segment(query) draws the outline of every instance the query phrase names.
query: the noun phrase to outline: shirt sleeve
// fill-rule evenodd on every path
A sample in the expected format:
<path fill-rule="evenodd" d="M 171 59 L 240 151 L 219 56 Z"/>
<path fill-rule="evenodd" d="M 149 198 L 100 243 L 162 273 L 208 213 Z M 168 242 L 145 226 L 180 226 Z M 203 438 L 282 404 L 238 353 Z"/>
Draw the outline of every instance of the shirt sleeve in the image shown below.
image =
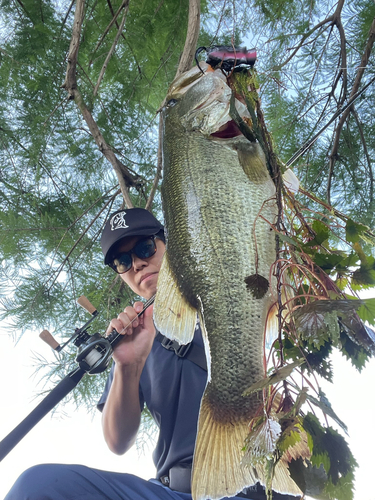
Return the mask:
<path fill-rule="evenodd" d="M 97 408 L 101 413 L 102 411 L 108 396 L 110 388 L 112 384 L 114 371 L 115 363 L 113 361 L 111 369 L 106 382 L 104 390 L 97 404 Z M 144 397 L 142 391 L 141 384 L 139 387 L 139 393 L 140 405 L 141 411 L 143 411 L 144 405 Z"/>

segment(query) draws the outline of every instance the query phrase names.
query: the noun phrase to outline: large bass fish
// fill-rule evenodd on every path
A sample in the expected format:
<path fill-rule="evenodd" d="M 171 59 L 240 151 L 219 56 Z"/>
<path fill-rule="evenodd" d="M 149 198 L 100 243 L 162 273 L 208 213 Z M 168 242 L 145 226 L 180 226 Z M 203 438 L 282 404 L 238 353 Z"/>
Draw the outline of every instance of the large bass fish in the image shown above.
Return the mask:
<path fill-rule="evenodd" d="M 241 463 L 249 422 L 262 407 L 262 393 L 256 393 L 244 398 L 244 390 L 265 376 L 263 343 L 268 309 L 275 300 L 272 267 L 276 259 L 275 235 L 272 229 L 276 215 L 275 185 L 268 172 L 263 151 L 257 143 L 252 143 L 242 135 L 229 116 L 231 91 L 220 71 L 203 73 L 197 68 L 188 72 L 172 84 L 164 111 L 164 137 L 163 141 L 164 173 L 162 196 L 167 234 L 167 251 L 159 277 L 155 309 L 155 325 L 166 336 L 184 344 L 192 340 L 198 312 L 206 347 L 209 369 L 209 380 L 202 399 L 193 465 L 192 492 L 194 500 L 215 499 L 233 495 L 258 481 L 265 482 L 263 466 L 243 467 Z M 276 469 L 273 485 L 274 490 L 297 494 L 301 492 L 290 479 L 285 467 L 281 463 Z M 262 298 L 256 298 L 249 286 L 252 277 L 260 275 L 271 284 Z M 247 114 L 246 106 L 236 100 L 236 109 L 242 117 Z"/>

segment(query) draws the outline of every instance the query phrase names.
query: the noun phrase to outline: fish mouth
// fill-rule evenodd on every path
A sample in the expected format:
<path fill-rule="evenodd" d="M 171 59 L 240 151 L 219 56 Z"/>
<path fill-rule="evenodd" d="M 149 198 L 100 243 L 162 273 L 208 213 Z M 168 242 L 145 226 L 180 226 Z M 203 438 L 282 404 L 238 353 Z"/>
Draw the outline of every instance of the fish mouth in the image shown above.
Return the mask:
<path fill-rule="evenodd" d="M 182 97 L 205 73 L 212 71 L 207 63 L 201 62 L 200 67 L 201 68 L 195 67 L 176 78 L 172 83 L 168 91 L 168 95 L 167 99 L 172 98 L 178 99 Z"/>
<path fill-rule="evenodd" d="M 230 115 L 230 110 L 232 94 L 232 89 L 227 79 L 219 69 L 214 71 L 206 64 L 202 63 L 203 71 L 198 68 L 193 68 L 175 80 L 170 87 L 169 98 L 177 101 L 182 100 L 183 104 L 180 118 L 184 129 L 192 131 L 199 131 L 207 138 L 220 141 L 235 139 L 244 135 Z M 246 122 L 251 122 L 250 114 L 244 101 L 240 96 L 236 95 L 234 104 L 238 114 Z M 184 101 L 186 94 L 189 93 L 189 97 Z"/>
<path fill-rule="evenodd" d="M 216 132 L 210 134 L 210 136 L 214 138 L 225 139 L 231 139 L 242 135 L 242 133 L 236 123 L 232 120 L 230 120 L 219 128 Z"/>

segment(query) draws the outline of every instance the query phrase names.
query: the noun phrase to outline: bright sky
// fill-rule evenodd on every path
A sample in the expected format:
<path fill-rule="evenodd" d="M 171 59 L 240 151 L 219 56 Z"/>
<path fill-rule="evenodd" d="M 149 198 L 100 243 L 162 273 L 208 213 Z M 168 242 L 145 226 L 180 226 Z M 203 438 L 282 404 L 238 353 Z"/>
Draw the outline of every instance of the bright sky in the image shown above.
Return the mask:
<path fill-rule="evenodd" d="M 12 451 L 0 463 L 0 499 L 3 499 L 14 482 L 24 469 L 39 463 L 75 463 L 106 470 L 132 473 L 147 479 L 154 476 L 155 471 L 151 457 L 151 449 L 144 455 L 134 447 L 130 452 L 123 456 L 117 456 L 109 451 L 102 436 L 100 414 L 97 410 L 94 418 L 83 409 L 77 411 L 74 405 L 65 405 L 53 417 L 49 414 L 40 421 Z M 0 440 L 4 438 L 14 427 L 34 409 L 38 401 L 34 399 L 36 392 L 43 390 L 41 386 L 36 389 L 35 384 L 40 378 L 33 379 L 33 353 L 38 353 L 51 361 L 55 358 L 50 348 L 40 340 L 37 333 L 30 333 L 24 336 L 16 346 L 6 334 L 0 332 L 0 391 L 1 395 L 0 428 Z"/>
<path fill-rule="evenodd" d="M 113 454 L 107 449 L 101 432 L 99 411 L 94 419 L 83 410 L 77 411 L 74 406 L 66 406 L 52 417 L 48 415 L 33 429 L 29 433 L 0 464 L 0 498 L 2 500 L 15 480 L 24 469 L 34 464 L 54 462 L 65 463 L 78 463 L 101 469 L 132 473 L 147 479 L 153 476 L 154 470 L 150 454 L 151 450 L 144 456 L 134 448 L 126 456 L 119 457 Z M 375 418 L 374 382 L 375 378 L 375 360 L 359 375 L 338 353 L 334 357 L 335 375 L 334 384 L 323 387 L 336 413 L 349 427 L 350 438 L 348 439 L 351 449 L 359 464 L 357 475 L 355 500 L 375 500 L 375 494 L 373 486 L 375 437 L 373 429 Z M 0 390 L 2 404 L 0 414 L 0 441 L 36 406 L 35 393 L 43 388 L 35 388 L 36 381 L 32 377 L 33 351 L 52 361 L 53 355 L 49 347 L 39 340 L 38 333 L 28 333 L 16 347 L 3 330 L 0 334 Z"/>

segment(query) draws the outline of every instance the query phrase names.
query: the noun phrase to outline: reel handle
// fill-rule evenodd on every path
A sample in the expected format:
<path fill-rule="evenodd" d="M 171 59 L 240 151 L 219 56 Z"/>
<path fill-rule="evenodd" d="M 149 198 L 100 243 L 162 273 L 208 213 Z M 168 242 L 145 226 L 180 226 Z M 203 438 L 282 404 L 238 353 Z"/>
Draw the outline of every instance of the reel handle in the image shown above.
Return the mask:
<path fill-rule="evenodd" d="M 45 342 L 53 349 L 58 352 L 62 349 L 61 345 L 59 344 L 48 330 L 43 330 L 39 335 L 40 338 Z"/>
<path fill-rule="evenodd" d="M 97 315 L 98 313 L 98 311 L 96 309 L 87 298 L 83 295 L 77 299 L 77 303 L 87 311 L 93 316 Z"/>

